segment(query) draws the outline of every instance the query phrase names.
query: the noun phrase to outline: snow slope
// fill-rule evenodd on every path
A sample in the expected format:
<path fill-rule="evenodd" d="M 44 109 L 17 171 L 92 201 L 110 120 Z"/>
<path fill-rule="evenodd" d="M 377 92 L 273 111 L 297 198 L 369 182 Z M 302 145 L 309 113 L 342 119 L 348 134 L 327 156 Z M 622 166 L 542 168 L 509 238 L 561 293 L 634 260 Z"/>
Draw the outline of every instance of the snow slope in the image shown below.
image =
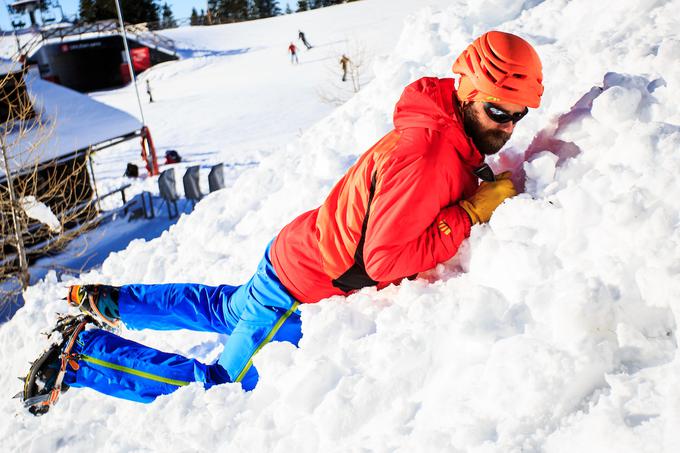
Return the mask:
<path fill-rule="evenodd" d="M 227 26 L 185 27 L 163 32 L 175 41 L 180 55 L 188 58 L 154 67 L 140 76 L 140 93 L 144 102 L 144 115 L 162 157 L 166 149 L 176 149 L 189 164 L 223 162 L 245 165 L 259 162 L 300 135 L 320 119 L 332 112 L 335 106 L 321 101 L 319 91 L 330 97 L 349 97 L 349 84 L 340 89 L 340 55 L 344 52 L 363 50 L 366 67 L 361 79 L 371 79 L 368 63 L 391 50 L 399 36 L 406 15 L 426 4 L 447 5 L 445 0 L 428 0 L 424 2 L 390 1 L 382 0 L 320 9 L 304 13 Z M 92 97 L 138 116 L 137 102 L 132 87 L 126 89 L 95 93 Z M 125 168 L 112 166 L 112 154 L 99 156 L 95 171 L 103 175 L 102 190 L 107 191 L 121 184 L 120 177 Z M 118 150 L 114 160 L 139 161 L 139 145 L 132 142 Z M 300 65 L 291 65 L 287 48 L 292 41 L 298 46 Z M 308 52 L 297 38 L 301 28 L 314 49 Z M 145 90 L 148 80 L 155 102 L 148 105 Z M 153 183 L 145 186 L 146 191 L 156 189 Z"/>
<path fill-rule="evenodd" d="M 279 343 L 266 346 L 254 360 L 262 378 L 256 391 L 245 393 L 231 383 L 205 391 L 195 384 L 146 406 L 107 398 L 85 389 L 70 391 L 46 417 L 35 418 L 24 412 L 16 401 L 0 400 L 1 434 L 9 450 L 126 451 L 258 451 L 680 452 L 680 399 L 676 320 L 680 315 L 680 182 L 680 74 L 679 1 L 639 1 L 487 0 L 472 3 L 441 2 L 407 17 L 393 50 L 374 61 L 375 80 L 345 105 L 306 129 L 300 138 L 279 134 L 286 146 L 259 145 L 259 165 L 242 172 L 230 190 L 214 193 L 198 204 L 194 212 L 156 240 L 134 242 L 124 251 L 110 256 L 100 269 L 81 276 L 80 281 L 109 283 L 195 281 L 209 284 L 242 282 L 252 272 L 268 240 L 293 216 L 318 204 L 335 181 L 357 156 L 390 128 L 392 107 L 406 83 L 425 75 L 449 76 L 452 59 L 476 36 L 491 27 L 520 34 L 534 43 L 544 62 L 546 91 L 543 105 L 520 122 L 506 151 L 491 163 L 498 169 L 513 169 L 525 192 L 501 206 L 488 225 L 477 226 L 456 257 L 414 281 L 380 291 L 365 289 L 345 299 L 338 297 L 303 307 L 303 338 L 299 349 Z M 63 310 L 64 283 L 49 277 L 26 292 L 26 306 L 0 328 L 0 346 L 5 364 L 0 383 L 8 398 L 20 387 L 14 377 L 26 371 L 26 361 L 45 347 L 36 330 L 54 323 L 54 311 Z M 170 351 L 177 351 L 209 361 L 217 358 L 223 338 L 211 334 L 124 331 L 124 336 Z M 369 5 L 389 11 L 396 1 L 369 0 L 326 10 L 320 28 L 335 26 L 335 11 L 350 15 Z M 229 114 L 214 106 L 195 127 L 214 127 Z M 201 79 L 200 60 L 185 60 L 176 67 L 186 67 L 185 80 Z M 241 30 L 239 48 L 263 45 L 245 26 Z M 170 121 L 197 121 L 180 110 L 161 108 Z M 205 138 L 205 148 L 218 147 L 227 136 Z M 278 120 L 295 122 L 304 114 L 286 112 Z M 121 93 L 101 95 L 124 103 L 134 101 Z M 201 86 L 184 86 L 201 103 Z M 190 96 L 173 107 L 194 108 Z M 248 68 L 248 54 L 224 57 L 242 59 Z M 256 67 L 258 79 L 270 67 Z M 196 34 L 194 44 L 211 38 Z M 254 95 L 252 105 L 267 103 Z"/>

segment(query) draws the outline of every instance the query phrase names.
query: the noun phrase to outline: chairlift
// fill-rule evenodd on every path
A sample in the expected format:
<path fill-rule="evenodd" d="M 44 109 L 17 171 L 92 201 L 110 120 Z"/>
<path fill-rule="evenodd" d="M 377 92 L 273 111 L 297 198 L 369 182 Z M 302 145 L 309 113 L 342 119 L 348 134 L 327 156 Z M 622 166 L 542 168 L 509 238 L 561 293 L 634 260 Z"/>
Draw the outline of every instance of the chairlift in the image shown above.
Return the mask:
<path fill-rule="evenodd" d="M 211 193 L 217 190 L 223 189 L 225 187 L 224 180 L 224 176 L 223 163 L 218 163 L 211 168 L 208 178 L 209 184 L 209 190 Z"/>
<path fill-rule="evenodd" d="M 175 179 L 175 173 L 174 168 L 170 168 L 163 171 L 158 178 L 158 183 L 160 195 L 166 204 L 168 212 L 168 218 L 172 219 L 179 216 L 179 213 L 177 204 L 177 200 L 179 200 L 179 196 L 177 193 Z"/>
<path fill-rule="evenodd" d="M 23 19 L 23 15 L 24 11 L 16 10 L 11 4 L 6 6 L 10 18 L 10 22 L 13 28 L 16 29 L 24 28 L 26 26 L 26 22 Z"/>
<path fill-rule="evenodd" d="M 19 0 L 11 2 L 7 6 L 8 10 L 12 13 L 17 14 L 22 14 L 39 9 L 43 8 L 43 2 L 40 0 Z"/>
<path fill-rule="evenodd" d="M 7 8 L 12 19 L 12 24 L 22 22 L 24 21 L 19 18 L 25 14 L 29 15 L 31 26 L 36 26 L 35 17 L 35 11 L 38 9 L 42 10 L 43 4 L 41 0 L 19 0 L 8 4 Z"/>
<path fill-rule="evenodd" d="M 45 24 L 51 23 L 56 21 L 56 18 L 53 12 L 48 10 L 48 11 L 41 12 L 41 21 L 44 25 Z"/>
<path fill-rule="evenodd" d="M 58 9 L 61 17 L 59 22 L 65 22 L 65 16 L 62 8 L 60 4 L 59 0 L 41 0 L 41 17 L 43 24 L 57 22 L 57 17 L 56 10 Z"/>
<path fill-rule="evenodd" d="M 200 166 L 196 165 L 197 166 L 192 166 L 187 169 L 183 178 L 183 182 L 185 197 L 192 202 L 192 208 L 196 203 L 202 199 L 203 195 L 200 189 L 200 185 L 199 181 L 200 175 Z"/>

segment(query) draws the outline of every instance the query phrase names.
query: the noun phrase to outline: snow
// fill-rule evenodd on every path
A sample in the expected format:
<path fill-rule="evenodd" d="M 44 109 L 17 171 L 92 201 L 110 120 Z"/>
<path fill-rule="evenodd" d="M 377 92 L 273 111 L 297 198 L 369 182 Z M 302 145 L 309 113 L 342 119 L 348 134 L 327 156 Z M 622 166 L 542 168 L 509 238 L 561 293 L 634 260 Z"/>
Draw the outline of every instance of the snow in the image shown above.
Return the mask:
<path fill-rule="evenodd" d="M 38 221 L 48 226 L 50 231 L 57 232 L 61 231 L 61 225 L 58 219 L 49 206 L 39 201 L 34 196 L 25 196 L 20 201 L 20 205 L 25 214 L 30 218 Z"/>
<path fill-rule="evenodd" d="M 238 168 L 228 189 L 210 194 L 157 240 L 135 241 L 87 274 L 57 282 L 54 272 L 25 292 L 26 306 L 0 328 L 0 346 L 6 370 L 0 378 L 6 397 L 0 401 L 1 435 L 8 450 L 119 451 L 255 451 L 680 452 L 680 361 L 677 356 L 677 320 L 680 315 L 680 181 L 680 74 L 679 1 L 545 0 L 474 2 L 423 1 L 421 10 L 408 0 L 367 0 L 327 9 L 251 23 L 172 31 L 172 37 L 186 43 L 186 60 L 154 68 L 142 77 L 150 79 L 159 99 L 145 113 L 160 149 L 173 147 L 194 163 L 252 163 Z M 378 291 L 369 287 L 347 298 L 336 297 L 302 307 L 303 337 L 299 348 L 280 343 L 267 345 L 254 359 L 262 380 L 252 393 L 229 383 L 206 391 L 192 384 L 147 406 L 113 399 L 88 390 L 72 390 L 44 417 L 34 418 L 8 397 L 20 390 L 17 379 L 46 345 L 36 331 L 54 324 L 55 312 L 68 310 L 62 301 L 65 286 L 77 281 L 110 283 L 191 281 L 209 284 L 244 282 L 254 269 L 269 239 L 294 216 L 317 205 L 354 159 L 390 128 L 393 105 L 407 83 L 425 75 L 450 76 L 451 62 L 475 36 L 493 27 L 529 38 L 543 59 L 546 90 L 542 106 L 520 122 L 504 153 L 489 162 L 497 171 L 511 169 L 524 192 L 500 206 L 488 225 L 476 225 L 456 257 L 413 280 Z M 366 36 L 375 48 L 372 82 L 339 109 L 320 103 L 313 89 L 326 75 L 320 53 L 343 35 Z M 127 338 L 210 362 L 218 357 L 224 337 L 205 333 L 124 331 Z M 318 48 L 302 53 L 300 66 L 289 65 L 284 49 L 300 27 Z M 130 88 L 94 94 L 97 99 L 134 114 L 136 101 Z M 100 185 L 120 183 L 118 166 L 134 153 L 100 156 L 98 167 L 109 174 Z"/>
<path fill-rule="evenodd" d="M 13 61 L 5 58 L 0 57 L 0 74 L 8 74 L 20 71 L 20 67 L 19 63 Z M 0 41 L 1 42 L 6 42 L 6 39 L 0 40 Z"/>

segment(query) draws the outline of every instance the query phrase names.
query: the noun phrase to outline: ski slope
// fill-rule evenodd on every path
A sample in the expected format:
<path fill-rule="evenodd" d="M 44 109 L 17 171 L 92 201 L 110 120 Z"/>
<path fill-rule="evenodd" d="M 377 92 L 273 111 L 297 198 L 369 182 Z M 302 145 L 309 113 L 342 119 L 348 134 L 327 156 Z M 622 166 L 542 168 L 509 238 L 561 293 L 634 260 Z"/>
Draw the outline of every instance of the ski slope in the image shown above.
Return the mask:
<path fill-rule="evenodd" d="M 57 281 L 53 274 L 26 291 L 26 306 L 0 328 L 0 350 L 5 363 L 0 379 L 0 435 L 8 451 L 277 451 L 598 452 L 680 452 L 680 360 L 677 356 L 677 320 L 680 316 L 680 152 L 680 1 L 484 0 L 475 2 L 366 0 L 356 3 L 253 23 L 172 31 L 189 58 L 146 72 L 159 100 L 144 112 L 160 148 L 175 148 L 195 162 L 252 162 L 236 171 L 229 189 L 211 194 L 158 239 L 134 242 L 86 275 Z M 488 225 L 477 225 L 456 257 L 414 280 L 379 291 L 369 287 L 347 298 L 337 297 L 302 307 L 303 337 L 299 348 L 278 342 L 267 346 L 254 359 L 262 380 L 252 393 L 230 383 L 207 390 L 192 384 L 147 406 L 105 397 L 87 389 L 70 390 L 46 416 L 35 419 L 10 398 L 21 387 L 16 379 L 46 345 L 38 331 L 54 324 L 55 312 L 68 310 L 62 300 L 65 285 L 78 281 L 119 284 L 191 281 L 209 284 L 240 283 L 250 276 L 272 236 L 298 213 L 317 206 L 338 178 L 366 148 L 390 129 L 393 105 L 407 83 L 428 74 L 448 78 L 453 60 L 472 39 L 490 28 L 516 33 L 532 41 L 543 61 L 546 90 L 542 106 L 523 119 L 504 152 L 490 162 L 496 170 L 512 169 L 523 193 L 500 206 Z M 337 110 L 320 102 L 314 89 L 328 78 L 324 61 L 335 58 L 331 49 L 344 36 L 359 36 L 375 48 L 370 84 Z M 224 336 L 189 332 L 123 331 L 124 336 L 158 348 L 211 361 L 218 357 Z M 130 88 L 92 95 L 97 99 L 134 114 L 137 103 Z M 316 49 L 301 52 L 301 65 L 291 66 L 284 51 L 300 27 Z M 108 175 L 101 184 L 118 184 L 115 160 L 124 162 L 138 151 L 132 149 L 117 156 L 100 156 L 97 166 Z"/>

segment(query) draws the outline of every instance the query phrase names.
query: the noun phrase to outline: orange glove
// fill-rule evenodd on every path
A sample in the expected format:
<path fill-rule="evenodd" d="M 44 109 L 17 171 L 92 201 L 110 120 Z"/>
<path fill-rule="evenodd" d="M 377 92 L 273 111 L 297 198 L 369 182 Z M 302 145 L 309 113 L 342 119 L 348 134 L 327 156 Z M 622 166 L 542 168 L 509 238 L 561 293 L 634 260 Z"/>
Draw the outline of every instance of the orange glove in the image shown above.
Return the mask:
<path fill-rule="evenodd" d="M 515 196 L 517 193 L 511 179 L 510 181 L 511 172 L 507 171 L 496 176 L 496 180 L 491 182 L 482 182 L 476 192 L 469 198 L 465 200 L 461 200 L 459 204 L 468 214 L 473 224 L 488 222 L 495 209 L 506 199 Z"/>

